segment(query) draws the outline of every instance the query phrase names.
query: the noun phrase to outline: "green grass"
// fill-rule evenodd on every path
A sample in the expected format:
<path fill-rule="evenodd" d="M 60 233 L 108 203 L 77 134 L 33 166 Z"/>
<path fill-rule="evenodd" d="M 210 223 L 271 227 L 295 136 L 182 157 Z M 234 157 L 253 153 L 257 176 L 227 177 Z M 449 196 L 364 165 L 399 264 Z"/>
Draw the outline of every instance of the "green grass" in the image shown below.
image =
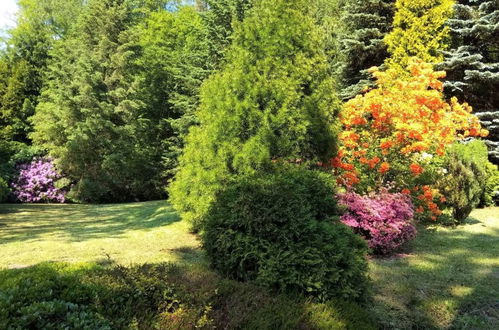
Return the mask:
<path fill-rule="evenodd" d="M 45 261 L 88 262 L 130 264 L 157 263 L 166 261 L 180 263 L 194 270 L 179 282 L 194 281 L 187 286 L 193 296 L 213 294 L 214 290 L 223 290 L 235 285 L 223 298 L 213 298 L 213 314 L 217 325 L 227 325 L 232 320 L 237 325 L 254 323 L 279 314 L 271 306 L 280 306 L 281 314 L 276 322 L 287 320 L 286 313 L 296 313 L 297 307 L 281 310 L 280 305 L 275 305 L 266 294 L 247 286 L 226 283 L 220 286 L 213 283 L 224 283 L 208 270 L 196 236 L 189 233 L 187 224 L 181 221 L 166 202 L 149 202 L 114 205 L 0 205 L 0 267 L 5 269 L 3 273 L 17 271 L 8 269 L 33 265 Z M 381 328 L 499 329 L 499 207 L 474 211 L 467 223 L 453 228 L 438 227 L 420 228 L 418 238 L 405 248 L 404 253 L 390 258 L 370 259 L 370 273 L 373 283 L 373 301 L 369 309 Z M 339 307 L 327 308 L 323 305 L 305 304 L 301 308 L 309 311 L 299 317 L 307 319 L 307 324 L 325 322 L 323 328 L 328 328 L 326 314 Z M 342 318 L 338 317 L 334 322 L 341 322 Z"/>
<path fill-rule="evenodd" d="M 499 208 L 477 209 L 472 214 L 467 223 L 453 228 L 434 227 L 420 228 L 418 237 L 407 249 L 407 253 L 394 258 L 373 260 L 370 264 L 370 271 L 375 291 L 373 309 L 383 327 L 389 328 L 456 329 L 499 329 Z"/>
<path fill-rule="evenodd" d="M 8 204 L 0 205 L 0 268 L 19 268 L 47 261 L 78 262 L 114 262 L 127 265 L 141 263 L 170 262 L 183 262 L 187 263 L 202 262 L 202 255 L 197 237 L 188 231 L 188 225 L 179 218 L 165 201 L 107 205 L 46 205 Z"/>

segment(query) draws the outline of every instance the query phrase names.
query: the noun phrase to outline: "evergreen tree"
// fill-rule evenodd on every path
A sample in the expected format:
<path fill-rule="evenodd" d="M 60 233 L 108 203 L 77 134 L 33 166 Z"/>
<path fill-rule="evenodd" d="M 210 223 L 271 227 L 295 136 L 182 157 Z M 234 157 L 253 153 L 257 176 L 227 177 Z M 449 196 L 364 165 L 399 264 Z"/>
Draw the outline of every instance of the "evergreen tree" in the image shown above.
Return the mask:
<path fill-rule="evenodd" d="M 445 85 L 446 91 L 451 95 L 455 95 L 471 104 L 478 116 L 482 119 L 482 123 L 490 132 L 487 143 L 489 147 L 491 160 L 499 165 L 499 96 L 498 92 L 499 86 L 499 1 L 459 0 L 455 7 L 455 13 L 453 19 L 449 20 L 448 25 L 451 31 L 452 41 L 452 49 L 445 53 L 446 58 L 441 68 L 447 71 L 447 79 Z"/>
<path fill-rule="evenodd" d="M 384 38 L 391 56 L 387 59 L 386 64 L 403 72 L 408 65 L 410 57 L 417 57 L 426 62 L 437 64 L 443 61 L 442 51 L 446 49 L 449 35 L 449 27 L 445 24 L 451 17 L 454 0 L 397 0 L 395 4 L 396 10 L 393 25 L 393 30 Z"/>
<path fill-rule="evenodd" d="M 394 6 L 395 0 L 353 0 L 347 1 L 342 19 L 345 31 L 341 35 L 340 39 L 341 45 L 341 52 L 344 64 L 341 70 L 342 86 L 343 88 L 341 96 L 345 99 L 352 98 L 364 89 L 364 87 L 372 85 L 371 76 L 366 70 L 374 66 L 381 66 L 388 56 L 387 47 L 383 40 L 387 33 L 391 31 L 395 7 Z"/>
<path fill-rule="evenodd" d="M 158 158 L 154 143 L 150 145 L 148 137 L 154 125 L 144 111 L 145 105 L 137 96 L 139 85 L 135 83 L 133 73 L 136 69 L 134 62 L 138 54 L 132 29 L 151 7 L 156 7 L 156 3 L 136 0 L 91 0 L 83 11 L 71 37 L 59 43 L 53 52 L 47 83 L 33 120 L 35 126 L 34 141 L 46 148 L 57 163 L 62 172 L 75 182 L 70 196 L 76 200 L 93 202 L 116 201 L 156 198 L 161 195 L 162 185 L 158 176 Z"/>
<path fill-rule="evenodd" d="M 335 142 L 333 124 L 336 113 L 333 81 L 325 49 L 325 33 L 309 14 L 309 1 L 261 0 L 254 6 L 242 24 L 238 25 L 233 36 L 233 43 L 227 52 L 226 66 L 207 80 L 201 90 L 201 103 L 198 115 L 199 125 L 191 128 L 183 155 L 180 160 L 180 169 L 169 190 L 171 200 L 184 219 L 190 220 L 195 229 L 199 229 L 201 219 L 210 206 L 217 191 L 237 176 L 267 170 L 275 160 L 300 161 L 325 160 L 333 156 Z"/>
<path fill-rule="evenodd" d="M 28 135 L 31 130 L 28 118 L 33 115 L 42 86 L 43 77 L 49 58 L 49 52 L 56 40 L 64 37 L 78 15 L 82 0 L 20 0 L 19 5 L 19 10 L 17 26 L 9 31 L 10 35 L 6 44 L 6 50 L 0 57 L 0 137 L 7 141 L 14 141 L 29 143 Z"/>
<path fill-rule="evenodd" d="M 204 18 L 207 24 L 209 31 L 209 41 L 210 39 L 212 49 L 213 63 L 220 63 L 223 59 L 225 55 L 225 50 L 231 42 L 231 37 L 236 24 L 242 22 L 248 10 L 252 7 L 255 0 L 201 0 L 197 2 L 197 7 L 202 10 L 204 10 Z"/>
<path fill-rule="evenodd" d="M 164 11 L 155 12 L 140 25 L 136 31 L 140 53 L 137 62 L 137 71 L 135 75 L 140 87 L 137 95 L 146 106 L 143 115 L 156 125 L 150 131 L 151 144 L 157 144 L 156 148 L 163 159 L 163 165 L 169 177 L 176 168 L 178 156 L 182 148 L 184 138 L 192 124 L 196 123 L 195 114 L 199 101 L 199 91 L 201 84 L 213 70 L 214 64 L 212 60 L 208 29 L 206 24 L 201 15 L 191 7 L 185 6 L 174 12 Z"/>

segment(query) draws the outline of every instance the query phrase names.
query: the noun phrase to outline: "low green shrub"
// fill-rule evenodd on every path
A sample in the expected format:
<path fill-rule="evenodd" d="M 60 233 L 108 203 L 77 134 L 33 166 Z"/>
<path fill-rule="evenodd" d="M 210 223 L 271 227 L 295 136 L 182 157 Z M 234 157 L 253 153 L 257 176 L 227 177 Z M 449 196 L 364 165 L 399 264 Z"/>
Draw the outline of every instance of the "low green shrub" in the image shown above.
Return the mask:
<path fill-rule="evenodd" d="M 179 307 L 175 294 L 166 277 L 172 266 L 168 265 L 153 267 L 148 265 L 134 268 L 116 267 L 107 270 L 97 266 L 72 266 L 64 264 L 43 264 L 27 269 L 4 271 L 0 272 L 0 329 L 120 329 L 129 327 L 134 322 L 140 326 L 151 326 L 162 311 L 173 311 Z"/>
<path fill-rule="evenodd" d="M 213 267 L 224 276 L 241 281 L 255 280 L 258 284 L 283 292 L 299 292 L 324 300 L 332 298 L 342 298 L 356 300 L 364 300 L 368 283 L 366 275 L 367 263 L 365 257 L 367 250 L 366 243 L 349 228 L 339 222 L 337 202 L 334 198 L 334 179 L 329 175 L 299 167 L 287 166 L 278 169 L 273 173 L 241 177 L 238 181 L 228 186 L 218 195 L 204 220 L 203 244 Z"/>
<path fill-rule="evenodd" d="M 437 183 L 438 187 L 446 199 L 445 206 L 450 210 L 453 217 L 456 221 L 461 222 L 467 218 L 473 209 L 480 205 L 487 206 L 493 204 L 493 195 L 497 185 L 495 174 L 497 168 L 489 162 L 487 154 L 487 146 L 481 141 L 476 140 L 466 143 L 456 144 L 451 147 L 444 159 L 443 166 L 445 174 Z"/>
<path fill-rule="evenodd" d="M 106 268 L 95 265 L 73 265 L 53 263 L 47 263 L 24 269 L 0 270 L 0 329 L 183 329 L 206 328 L 237 329 L 375 329 L 373 318 L 358 304 L 338 300 L 319 304 L 303 298 L 274 294 L 255 285 L 222 279 L 217 275 L 203 267 L 180 268 L 170 264 L 145 265 L 131 267 L 113 266 Z"/>

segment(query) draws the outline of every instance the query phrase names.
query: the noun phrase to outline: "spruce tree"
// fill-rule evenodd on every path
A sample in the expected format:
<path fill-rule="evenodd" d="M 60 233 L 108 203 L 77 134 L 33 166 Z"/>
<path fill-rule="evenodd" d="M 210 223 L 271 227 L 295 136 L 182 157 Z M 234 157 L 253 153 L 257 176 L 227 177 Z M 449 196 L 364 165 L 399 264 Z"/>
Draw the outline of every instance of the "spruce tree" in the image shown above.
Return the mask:
<path fill-rule="evenodd" d="M 342 98 L 347 99 L 354 97 L 367 86 L 372 86 L 371 77 L 367 70 L 374 66 L 381 66 L 388 56 L 387 47 L 383 40 L 387 33 L 391 31 L 395 7 L 394 6 L 395 0 L 354 0 L 346 2 L 342 20 L 344 27 L 344 32 L 340 35 L 341 51 L 343 62 L 341 70 L 341 77 L 343 89 L 341 93 Z"/>
<path fill-rule="evenodd" d="M 333 124 L 337 111 L 334 94 L 334 84 L 325 50 L 325 33 L 308 13 L 309 1 L 259 0 L 242 24 L 236 27 L 232 45 L 227 52 L 226 66 L 206 81 L 201 90 L 201 104 L 197 115 L 200 124 L 191 128 L 183 155 L 180 160 L 180 169 L 169 189 L 170 199 L 183 218 L 192 222 L 194 229 L 199 229 L 203 216 L 210 206 L 218 190 L 239 175 L 268 170 L 274 160 L 300 161 L 326 160 L 334 154 L 335 141 Z"/>
<path fill-rule="evenodd" d="M 448 72 L 445 87 L 449 95 L 455 95 L 471 104 L 478 116 L 482 119 L 482 124 L 491 132 L 486 141 L 489 147 L 491 160 L 499 165 L 499 96 L 498 92 L 499 86 L 499 1 L 459 0 L 455 7 L 454 17 L 447 23 L 451 30 L 452 48 L 449 52 L 445 52 L 445 61 L 440 67 Z"/>
<path fill-rule="evenodd" d="M 384 38 L 391 56 L 387 59 L 386 64 L 404 73 L 411 57 L 417 57 L 428 63 L 438 64 L 443 61 L 442 51 L 446 49 L 448 45 L 449 27 L 445 24 L 451 17 L 454 0 L 397 0 L 395 4 L 396 10 L 394 17 L 393 30 Z"/>
<path fill-rule="evenodd" d="M 195 112 L 199 104 L 199 90 L 202 83 L 213 70 L 215 64 L 213 60 L 207 24 L 202 15 L 189 6 L 184 6 L 173 12 L 165 11 L 155 12 L 142 23 L 138 27 L 135 32 L 140 51 L 140 55 L 137 60 L 137 68 L 134 74 L 140 90 L 136 95 L 145 106 L 143 115 L 156 125 L 150 129 L 151 146 L 154 143 L 163 161 L 160 167 L 164 167 L 166 177 L 171 177 L 177 166 L 177 159 L 183 146 L 183 142 L 190 126 L 196 123 L 196 117 Z"/>
<path fill-rule="evenodd" d="M 66 34 L 70 29 L 81 8 L 81 0 L 20 0 L 19 5 L 19 13 L 16 27 L 8 31 L 9 36 L 5 44 L 6 49 L 0 56 L 0 138 L 10 142 L 14 141 L 29 144 L 28 134 L 32 129 L 28 119 L 34 112 L 43 84 L 43 76 L 50 58 L 49 52 L 56 39 L 64 38 Z"/>

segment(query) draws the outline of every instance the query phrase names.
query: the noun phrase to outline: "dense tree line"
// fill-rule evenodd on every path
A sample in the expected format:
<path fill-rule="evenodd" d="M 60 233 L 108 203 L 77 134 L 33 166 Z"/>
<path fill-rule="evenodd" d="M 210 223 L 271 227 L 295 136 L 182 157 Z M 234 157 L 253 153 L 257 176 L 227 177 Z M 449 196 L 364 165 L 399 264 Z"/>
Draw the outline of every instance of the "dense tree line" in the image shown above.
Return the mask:
<path fill-rule="evenodd" d="M 333 115 L 341 100 L 351 99 L 373 83 L 367 69 L 373 66 L 404 68 L 412 55 L 442 66 L 449 72 L 447 82 L 449 95 L 459 94 L 483 114 L 482 118 L 492 132 L 490 148 L 497 147 L 497 72 L 497 3 L 493 1 L 436 0 L 428 1 L 386 0 L 313 0 L 299 4 L 301 13 L 311 22 L 308 26 L 280 21 L 262 23 L 256 18 L 252 29 L 243 23 L 260 0 L 205 0 L 187 1 L 155 0 L 20 0 L 17 27 L 8 31 L 9 36 L 0 53 L 0 176 L 7 181 L 12 179 L 15 165 L 38 156 L 50 156 L 63 175 L 73 201 L 100 202 L 142 200 L 167 197 L 165 188 L 179 170 L 179 157 L 185 149 L 179 177 L 199 160 L 189 159 L 189 155 L 205 153 L 197 142 L 209 138 L 202 135 L 212 131 L 198 127 L 220 127 L 210 138 L 218 160 L 231 172 L 243 165 L 253 169 L 263 158 L 285 157 L 310 160 L 324 154 L 324 150 L 333 151 L 326 131 L 310 112 L 299 110 L 313 107 Z M 269 106 L 273 109 L 266 126 L 251 116 L 245 117 L 248 122 L 229 134 L 227 120 L 255 111 L 264 113 Z M 239 139 L 233 154 L 221 154 L 216 136 Z M 298 121 L 293 128 L 282 120 L 282 116 Z M 306 42 L 293 36 L 299 32 L 310 38 Z M 257 151 L 245 146 L 248 141 L 259 145 Z M 300 55 L 318 63 L 301 63 Z M 292 137 L 294 145 L 287 145 L 283 141 Z M 221 102 L 216 100 L 222 93 L 228 97 Z M 252 154 L 250 158 L 235 156 L 240 153 Z M 216 162 L 207 166 L 214 170 Z M 198 176 L 204 175 L 193 167 Z"/>

